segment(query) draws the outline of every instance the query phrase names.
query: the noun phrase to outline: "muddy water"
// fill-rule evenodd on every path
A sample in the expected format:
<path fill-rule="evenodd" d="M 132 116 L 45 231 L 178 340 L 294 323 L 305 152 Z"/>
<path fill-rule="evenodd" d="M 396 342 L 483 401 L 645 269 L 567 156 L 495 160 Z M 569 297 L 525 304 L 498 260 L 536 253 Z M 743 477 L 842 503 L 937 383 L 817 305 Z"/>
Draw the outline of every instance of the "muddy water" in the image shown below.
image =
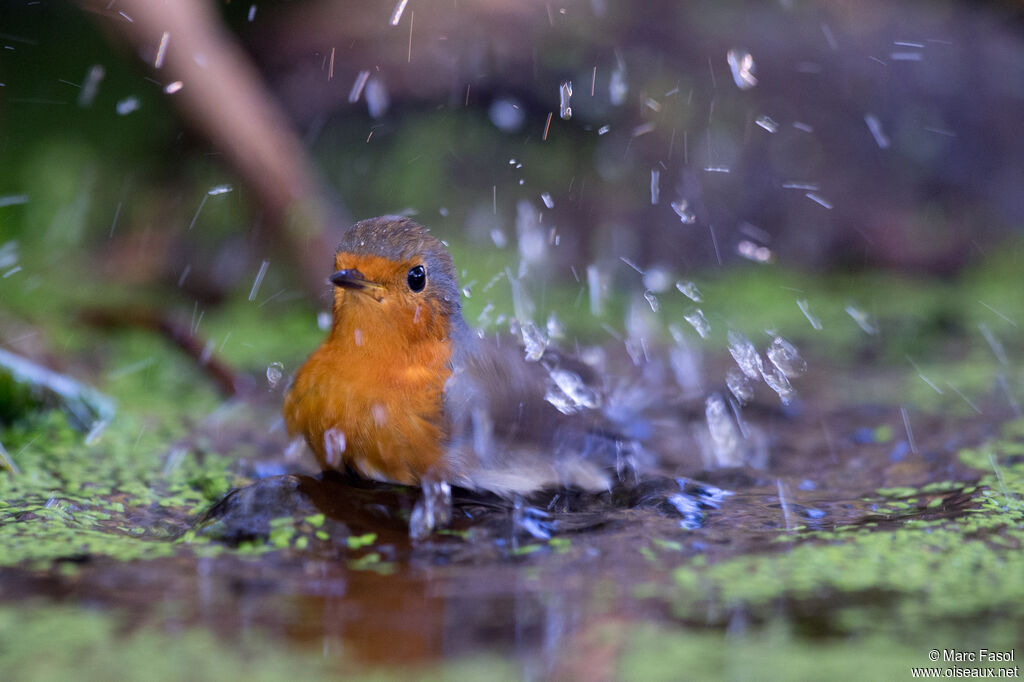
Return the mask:
<path fill-rule="evenodd" d="M 172 558 L 125 563 L 100 557 L 70 557 L 74 572 L 57 564 L 47 573 L 5 568 L 0 574 L 6 598 L 44 597 L 127 612 L 133 624 L 155 624 L 172 630 L 202 624 L 233 640 L 255 630 L 308 650 L 368 663 L 421 661 L 483 651 L 496 651 L 519 658 L 525 672 L 550 672 L 564 649 L 592 623 L 605 618 L 672 620 L 673 569 L 698 558 L 711 563 L 732 557 L 780 551 L 779 536 L 853 525 L 885 526 L 911 518 L 941 518 L 959 515 L 972 504 L 971 486 L 979 475 L 958 462 L 956 450 L 988 436 L 999 417 L 958 421 L 914 413 L 912 442 L 898 406 L 875 404 L 834 409 L 836 386 L 812 380 L 803 385 L 803 408 L 784 412 L 768 404 L 748 410 L 748 418 L 768 435 L 770 458 L 763 469 L 739 468 L 687 472 L 685 477 L 647 476 L 620 484 L 611 493 L 595 496 L 557 494 L 512 502 L 456 490 L 452 526 L 420 543 L 409 541 L 406 520 L 419 491 L 363 482 L 340 475 L 270 474 L 225 499 L 201 520 L 162 516 L 162 522 L 183 532 L 192 524 L 203 545 L 184 543 Z M 952 481 L 933 494 L 919 494 L 897 515 L 880 509 L 877 488 L 910 487 Z M 731 614 L 710 608 L 703 625 L 726 627 Z M 653 558 L 650 547 L 668 550 Z"/>

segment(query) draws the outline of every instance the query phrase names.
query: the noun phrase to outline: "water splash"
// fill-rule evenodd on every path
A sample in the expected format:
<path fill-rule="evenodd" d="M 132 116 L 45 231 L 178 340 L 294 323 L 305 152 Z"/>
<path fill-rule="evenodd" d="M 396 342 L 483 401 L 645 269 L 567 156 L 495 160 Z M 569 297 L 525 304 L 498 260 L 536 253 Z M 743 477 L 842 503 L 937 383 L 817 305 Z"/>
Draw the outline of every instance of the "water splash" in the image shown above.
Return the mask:
<path fill-rule="evenodd" d="M 519 331 L 524 345 L 525 357 L 526 361 L 538 361 L 543 355 L 549 343 L 549 339 L 544 334 L 533 322 L 520 323 Z"/>
<path fill-rule="evenodd" d="M 410 536 L 415 540 L 425 539 L 434 529 L 445 525 L 450 521 L 452 512 L 451 489 L 448 482 L 434 480 L 426 477 L 421 481 L 422 495 L 416 503 L 410 516 L 409 527 Z"/>
<path fill-rule="evenodd" d="M 796 377 L 807 370 L 807 362 L 801 357 L 797 348 L 781 336 L 775 336 L 772 341 L 766 354 L 770 362 L 783 374 L 787 377 Z"/>
<path fill-rule="evenodd" d="M 549 373 L 549 379 L 545 399 L 563 414 L 575 414 L 586 409 L 595 409 L 601 407 L 601 400 L 599 395 L 585 384 L 581 377 L 575 372 L 554 367 Z"/>
<path fill-rule="evenodd" d="M 739 403 L 743 405 L 750 401 L 754 395 L 754 389 L 751 381 L 742 370 L 737 367 L 730 367 L 726 373 L 726 383 L 729 390 Z"/>
<path fill-rule="evenodd" d="M 739 367 L 746 376 L 755 381 L 761 379 L 763 372 L 763 362 L 752 342 L 740 333 L 729 330 L 728 335 L 729 352 Z"/>
<path fill-rule="evenodd" d="M 711 328 L 709 323 L 704 315 L 703 311 L 699 308 L 692 308 L 683 315 L 684 319 L 691 325 L 701 338 L 705 338 L 709 335 Z"/>
<path fill-rule="evenodd" d="M 789 405 L 796 396 L 796 392 L 785 374 L 775 366 L 770 366 L 766 368 L 762 366 L 761 371 L 762 377 L 768 386 L 778 395 L 781 402 L 785 405 Z"/>
<path fill-rule="evenodd" d="M 675 283 L 676 289 L 695 302 L 700 302 L 703 300 L 700 292 L 695 284 L 691 281 L 684 281 L 680 280 Z"/>
<path fill-rule="evenodd" d="M 706 422 L 711 441 L 711 453 L 714 459 L 713 465 L 721 467 L 739 466 L 743 464 L 741 449 L 741 436 L 734 422 L 729 408 L 722 396 L 715 392 L 706 399 L 705 408 Z"/>

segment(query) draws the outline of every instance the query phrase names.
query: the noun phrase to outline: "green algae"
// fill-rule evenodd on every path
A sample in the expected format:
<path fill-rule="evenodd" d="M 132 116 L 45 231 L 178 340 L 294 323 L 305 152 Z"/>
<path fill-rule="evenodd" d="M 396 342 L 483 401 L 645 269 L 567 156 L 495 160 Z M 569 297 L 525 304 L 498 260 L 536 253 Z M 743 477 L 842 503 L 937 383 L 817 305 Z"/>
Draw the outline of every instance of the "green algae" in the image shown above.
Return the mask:
<path fill-rule="evenodd" d="M 605 625 L 603 634 L 611 646 L 621 646 L 622 652 L 617 664 L 616 678 L 628 682 L 657 682 L 683 679 L 706 680 L 784 680 L 796 682 L 815 682 L 834 679 L 890 680 L 912 678 L 911 668 L 929 668 L 938 665 L 930 661 L 928 652 L 945 644 L 960 649 L 965 648 L 964 640 L 952 642 L 935 637 L 927 641 L 908 643 L 877 635 L 837 640 L 810 639 L 794 632 L 787 623 L 775 621 L 766 627 L 747 630 L 741 626 L 736 631 L 723 634 L 649 625 L 627 628 L 620 625 Z M 986 640 L 988 649 L 1002 645 L 1009 649 L 1014 643 L 1003 641 Z"/>
<path fill-rule="evenodd" d="M 980 643 L 991 647 L 1022 627 L 1018 615 L 1024 612 L 1024 555 L 1019 550 L 1024 544 L 1024 462 L 1018 454 L 1024 445 L 1024 419 L 1005 424 L 1001 438 L 960 452 L 962 462 L 979 470 L 979 485 L 965 487 L 953 481 L 934 482 L 920 489 L 898 488 L 877 491 L 891 508 L 898 504 L 891 498 L 933 496 L 919 508 L 930 512 L 942 509 L 949 493 L 971 494 L 971 505 L 959 516 L 927 520 L 917 515 L 903 520 L 899 526 L 880 529 L 873 523 L 779 535 L 779 551 L 763 555 L 741 556 L 706 565 L 690 562 L 675 569 L 674 578 L 678 592 L 673 603 L 680 618 L 711 610 L 725 614 L 740 610 L 757 619 L 769 619 L 782 603 L 800 612 L 802 604 L 831 603 L 816 615 L 826 632 L 851 634 L 880 633 L 917 637 L 940 632 L 947 637 L 969 625 L 975 637 L 989 637 Z M 896 520 L 906 511 L 890 510 Z"/>

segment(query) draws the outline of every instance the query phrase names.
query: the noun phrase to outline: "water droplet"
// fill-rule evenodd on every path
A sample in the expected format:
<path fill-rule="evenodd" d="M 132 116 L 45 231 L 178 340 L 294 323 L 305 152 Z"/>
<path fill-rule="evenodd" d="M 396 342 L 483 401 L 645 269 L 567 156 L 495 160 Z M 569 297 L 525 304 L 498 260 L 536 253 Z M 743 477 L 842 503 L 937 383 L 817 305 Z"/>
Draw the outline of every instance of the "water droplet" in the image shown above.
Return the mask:
<path fill-rule="evenodd" d="M 768 116 L 764 115 L 759 117 L 755 120 L 755 124 L 770 133 L 776 133 L 779 127 L 779 124 Z"/>
<path fill-rule="evenodd" d="M 471 287 L 467 285 L 467 286 L 462 287 L 462 293 L 463 297 L 467 298 L 471 298 L 472 292 L 472 291 Z"/>
<path fill-rule="evenodd" d="M 139 109 L 140 103 L 137 97 L 131 96 L 121 100 L 116 103 L 116 113 L 121 116 L 127 115 Z"/>
<path fill-rule="evenodd" d="M 650 306 L 653 312 L 657 313 L 659 311 L 660 307 L 659 301 L 654 293 L 648 290 L 644 292 L 643 296 Z"/>
<path fill-rule="evenodd" d="M 342 456 L 346 449 L 346 438 L 344 432 L 336 428 L 330 428 L 324 432 L 323 436 L 325 457 L 325 464 L 330 467 L 339 467 L 342 463 Z"/>
<path fill-rule="evenodd" d="M 766 354 L 771 363 L 786 377 L 795 377 L 806 371 L 807 363 L 800 355 L 798 349 L 791 343 L 780 336 L 775 336 Z"/>
<path fill-rule="evenodd" d="M 706 338 L 711 330 L 710 326 L 701 309 L 697 308 L 692 308 L 684 314 L 684 318 L 695 330 L 701 338 Z"/>
<path fill-rule="evenodd" d="M 550 371 L 548 386 L 544 398 L 564 414 L 574 414 L 584 409 L 597 409 L 601 403 L 599 396 L 585 384 L 579 375 L 571 371 L 555 368 Z"/>
<path fill-rule="evenodd" d="M 390 104 L 389 95 L 387 89 L 382 78 L 378 77 L 371 77 L 366 85 L 365 94 L 369 116 L 375 119 L 382 117 L 386 112 Z"/>
<path fill-rule="evenodd" d="M 234 188 L 229 184 L 221 184 L 213 187 L 207 192 L 208 196 L 216 196 L 231 192 Z"/>
<path fill-rule="evenodd" d="M 490 231 L 490 236 L 492 241 L 497 248 L 504 248 L 507 244 L 507 239 L 503 231 L 497 228 L 495 228 Z"/>
<path fill-rule="evenodd" d="M 651 205 L 658 205 L 660 198 L 660 169 L 652 169 L 651 172 L 650 191 L 651 195 Z"/>
<path fill-rule="evenodd" d="M 331 313 L 324 311 L 322 311 L 317 314 L 317 324 L 318 328 L 322 331 L 326 331 L 330 329 L 332 320 Z"/>
<path fill-rule="evenodd" d="M 357 103 L 361 97 L 366 84 L 370 75 L 370 70 L 361 70 L 355 80 L 348 96 L 348 103 Z"/>
<path fill-rule="evenodd" d="M 878 330 L 876 326 L 871 321 L 868 313 L 850 305 L 845 307 L 845 311 L 858 325 L 866 334 L 876 334 Z"/>
<path fill-rule="evenodd" d="M 445 525 L 450 521 L 452 508 L 451 493 L 450 485 L 445 481 L 440 481 L 424 478 L 421 483 L 422 495 L 414 506 L 409 523 L 410 536 L 414 539 L 421 540 L 425 538 L 436 528 Z"/>
<path fill-rule="evenodd" d="M 753 398 L 754 392 L 753 385 L 748 377 L 737 367 L 730 367 L 726 373 L 726 383 L 729 390 L 741 405 L 746 403 Z"/>
<path fill-rule="evenodd" d="M 737 245 L 737 254 L 749 260 L 760 263 L 766 263 L 773 260 L 773 253 L 768 247 L 759 245 L 749 240 L 741 240 Z"/>
<path fill-rule="evenodd" d="M 758 81 L 754 74 L 755 66 L 752 55 L 744 49 L 733 48 L 727 52 L 727 60 L 735 83 L 738 88 L 742 90 L 750 89 L 757 85 Z"/>
<path fill-rule="evenodd" d="M 873 114 L 867 114 L 864 118 L 865 122 L 875 141 L 879 148 L 886 149 L 890 146 L 890 140 L 883 130 L 881 122 L 877 115 Z"/>
<path fill-rule="evenodd" d="M 390 19 L 390 26 L 397 26 L 400 22 L 403 13 L 409 0 L 398 0 L 396 6 Z"/>
<path fill-rule="evenodd" d="M 774 366 L 770 366 L 766 368 L 762 366 L 761 371 L 762 377 L 768 386 L 777 393 L 781 401 L 785 405 L 790 404 L 796 393 L 785 374 Z"/>
<path fill-rule="evenodd" d="M 740 466 L 742 462 L 741 444 L 741 436 L 734 422 L 728 406 L 720 394 L 714 393 L 706 399 L 706 421 L 711 440 L 714 464 L 720 467 Z"/>
<path fill-rule="evenodd" d="M 669 273 L 665 268 L 658 266 L 654 266 L 644 272 L 642 280 L 644 285 L 647 289 L 656 293 L 662 293 L 667 290 L 671 285 L 672 279 Z"/>
<path fill-rule="evenodd" d="M 489 109 L 488 114 L 491 121 L 497 128 L 503 132 L 510 133 L 519 130 L 525 122 L 525 115 L 522 108 L 517 100 L 509 98 L 500 98 L 493 101 Z"/>
<path fill-rule="evenodd" d="M 589 304 L 591 315 L 598 316 L 602 313 L 604 294 L 602 280 L 600 271 L 596 265 L 587 265 L 586 272 L 587 285 L 589 294 Z"/>
<path fill-rule="evenodd" d="M 385 405 L 378 403 L 371 404 L 370 410 L 375 424 L 379 427 L 383 427 L 388 421 L 388 411 Z"/>
<path fill-rule="evenodd" d="M 694 302 L 702 302 L 702 296 L 695 284 L 691 281 L 683 281 L 681 280 L 676 282 L 676 288 L 682 293 Z"/>
<path fill-rule="evenodd" d="M 273 362 L 268 365 L 266 372 L 267 380 L 270 388 L 275 388 L 279 383 L 283 377 L 284 367 L 282 363 L 278 362 Z"/>
<path fill-rule="evenodd" d="M 554 209 L 554 202 L 552 196 L 549 192 L 545 192 L 541 194 L 541 198 L 546 208 L 550 209 Z"/>
<path fill-rule="evenodd" d="M 554 311 L 550 312 L 546 322 L 546 328 L 549 339 L 564 338 L 565 334 L 565 328 Z"/>
<path fill-rule="evenodd" d="M 814 330 L 822 330 L 822 325 L 819 319 L 810 312 L 809 307 L 809 302 L 805 299 L 798 299 L 797 302 L 798 307 L 805 316 Z"/>
<path fill-rule="evenodd" d="M 760 379 L 763 372 L 763 362 L 752 342 L 740 333 L 733 331 L 728 331 L 728 338 L 729 351 L 739 367 L 748 378 L 755 380 Z"/>
<path fill-rule="evenodd" d="M 520 325 L 520 332 L 524 347 L 526 361 L 536 361 L 541 358 L 548 345 L 549 340 L 533 322 L 527 322 Z"/>
<path fill-rule="evenodd" d="M 571 97 L 573 92 L 572 81 L 561 82 L 559 90 L 560 102 L 559 106 L 560 112 L 560 117 L 564 120 L 572 119 Z"/>
<path fill-rule="evenodd" d="M 626 77 L 625 65 L 620 62 L 616 68 L 612 71 L 609 83 L 609 97 L 612 105 L 619 106 L 625 102 L 628 91 L 628 83 Z"/>
<path fill-rule="evenodd" d="M 670 204 L 672 209 L 684 224 L 690 224 L 694 223 L 696 219 L 694 213 L 690 210 L 688 202 L 685 198 L 679 200 Z"/>
<path fill-rule="evenodd" d="M 607 134 L 610 130 L 610 126 L 608 125 L 604 125 L 600 127 L 599 126 L 598 133 L 599 135 L 603 135 Z"/>

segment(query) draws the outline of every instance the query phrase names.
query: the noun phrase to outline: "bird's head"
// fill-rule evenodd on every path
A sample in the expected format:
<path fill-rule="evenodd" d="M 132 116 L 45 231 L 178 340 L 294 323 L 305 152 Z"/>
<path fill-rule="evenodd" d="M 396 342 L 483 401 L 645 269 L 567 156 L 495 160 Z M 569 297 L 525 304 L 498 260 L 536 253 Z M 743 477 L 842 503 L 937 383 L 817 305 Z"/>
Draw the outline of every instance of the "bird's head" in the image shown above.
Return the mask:
<path fill-rule="evenodd" d="M 348 230 L 338 248 L 335 259 L 335 271 L 329 278 L 334 287 L 333 324 L 335 334 L 343 327 L 367 332 L 371 330 L 408 336 L 412 340 L 427 338 L 445 339 L 452 336 L 453 327 L 463 325 L 457 277 L 452 258 L 442 243 L 416 222 L 400 216 L 383 216 L 358 222 Z"/>

